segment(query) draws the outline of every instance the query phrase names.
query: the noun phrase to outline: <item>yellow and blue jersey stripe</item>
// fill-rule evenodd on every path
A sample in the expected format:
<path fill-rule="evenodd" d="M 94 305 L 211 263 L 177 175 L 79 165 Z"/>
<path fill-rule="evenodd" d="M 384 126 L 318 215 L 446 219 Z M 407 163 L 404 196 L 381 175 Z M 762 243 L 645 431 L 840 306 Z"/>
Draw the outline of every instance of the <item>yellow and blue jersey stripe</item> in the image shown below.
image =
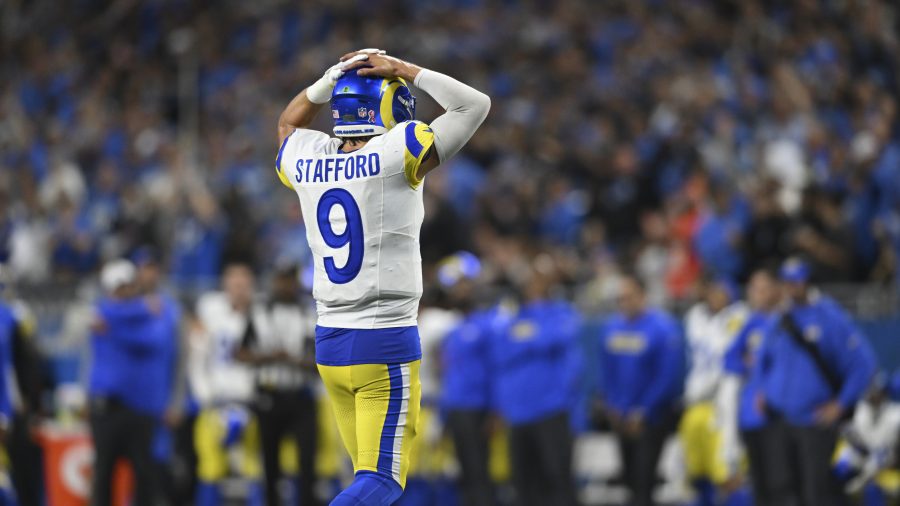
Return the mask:
<path fill-rule="evenodd" d="M 378 471 L 385 474 L 390 474 L 397 482 L 401 484 L 401 460 L 404 432 L 408 410 L 409 397 L 410 369 L 409 364 L 388 364 L 387 369 L 390 381 L 390 394 L 387 411 L 382 431 L 377 466 Z"/>
<path fill-rule="evenodd" d="M 289 140 L 294 132 L 285 137 L 279 150 L 276 159 L 275 164 L 276 172 L 281 183 L 289 188 L 294 189 L 281 167 L 283 155 L 285 149 Z"/>
<path fill-rule="evenodd" d="M 404 170 L 408 183 L 413 189 L 417 189 L 423 180 L 418 175 L 418 170 L 425 157 L 433 145 L 434 141 L 434 135 L 432 130 L 429 125 L 419 121 L 411 121 L 406 124 L 405 129 L 405 139 L 406 149 L 404 155 Z"/>

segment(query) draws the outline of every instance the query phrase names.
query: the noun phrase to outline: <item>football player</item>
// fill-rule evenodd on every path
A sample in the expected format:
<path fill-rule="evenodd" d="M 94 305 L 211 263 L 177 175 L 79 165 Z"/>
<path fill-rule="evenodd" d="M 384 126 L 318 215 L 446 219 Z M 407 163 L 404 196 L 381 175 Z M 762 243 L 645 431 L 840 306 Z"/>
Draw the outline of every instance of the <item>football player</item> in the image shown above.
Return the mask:
<path fill-rule="evenodd" d="M 690 365 L 685 386 L 685 399 L 686 409 L 679 426 L 679 435 L 684 447 L 687 472 L 693 486 L 698 495 L 697 505 L 739 504 L 743 495 L 738 492 L 737 469 L 732 469 L 723 461 L 721 423 L 716 414 L 715 400 L 723 372 L 724 357 L 735 336 L 746 320 L 748 311 L 745 304 L 735 300 L 738 295 L 737 289 L 728 279 L 709 279 L 703 287 L 703 299 L 691 308 L 685 316 L 685 331 L 690 354 Z"/>
<path fill-rule="evenodd" d="M 195 504 L 199 506 L 219 506 L 224 502 L 222 484 L 232 471 L 232 462 L 240 462 L 238 472 L 248 483 L 248 504 L 254 506 L 263 505 L 262 470 L 258 425 L 249 408 L 254 396 L 254 382 L 253 369 L 237 358 L 241 343 L 247 333 L 251 315 L 254 310 L 255 277 L 249 267 L 243 264 L 230 264 L 222 274 L 222 291 L 214 291 L 203 294 L 197 302 L 197 325 L 191 334 L 188 377 L 191 390 L 200 408 L 195 424 L 194 441 L 197 457 L 197 474 L 199 481 L 196 491 Z"/>
<path fill-rule="evenodd" d="M 14 308 L 0 297 L 0 504 L 14 506 L 18 504 L 10 475 L 7 439 L 13 421 L 16 393 L 16 386 L 13 380 L 14 375 L 14 341 L 22 323 Z M 0 267 L 0 295 L 2 295 L 5 278 L 1 264 Z"/>
<path fill-rule="evenodd" d="M 421 351 L 416 321 L 422 286 L 419 234 L 424 212 L 422 185 L 425 175 L 455 154 L 469 140 L 488 113 L 491 101 L 486 95 L 450 77 L 386 55 L 383 51 L 372 49 L 348 53 L 319 80 L 298 94 L 283 111 L 278 123 L 280 147 L 275 163 L 279 180 L 298 194 L 315 265 L 313 294 L 317 302 L 316 360 L 356 474 L 353 483 L 331 503 L 335 505 L 391 505 L 402 493 L 409 464 L 410 443 L 415 434 L 421 394 L 419 378 Z M 433 98 L 447 111 L 429 125 L 415 120 L 415 99 L 406 83 L 410 82 Z M 330 101 L 334 137 L 308 128 L 318 112 Z"/>

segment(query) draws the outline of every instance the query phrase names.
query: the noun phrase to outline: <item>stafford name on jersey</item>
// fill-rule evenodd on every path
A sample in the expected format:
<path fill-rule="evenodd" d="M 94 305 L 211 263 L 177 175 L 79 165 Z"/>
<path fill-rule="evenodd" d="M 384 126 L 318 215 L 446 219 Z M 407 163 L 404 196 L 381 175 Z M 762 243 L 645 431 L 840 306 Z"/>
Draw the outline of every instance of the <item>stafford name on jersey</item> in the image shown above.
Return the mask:
<path fill-rule="evenodd" d="M 355 154 L 339 154 L 314 158 L 298 159 L 296 163 L 296 172 L 294 176 L 295 181 L 300 184 L 307 183 L 324 183 L 346 181 L 375 176 L 381 172 L 381 164 L 379 153 L 361 154 Z"/>

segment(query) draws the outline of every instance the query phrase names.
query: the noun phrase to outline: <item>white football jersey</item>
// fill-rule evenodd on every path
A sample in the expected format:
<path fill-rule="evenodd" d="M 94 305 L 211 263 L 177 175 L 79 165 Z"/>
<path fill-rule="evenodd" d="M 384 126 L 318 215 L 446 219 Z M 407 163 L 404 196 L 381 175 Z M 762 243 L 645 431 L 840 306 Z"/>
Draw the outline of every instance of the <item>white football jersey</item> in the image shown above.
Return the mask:
<path fill-rule="evenodd" d="M 690 353 L 690 367 L 686 381 L 685 398 L 689 404 L 713 400 L 724 370 L 724 356 L 734 338 L 745 322 L 748 314 L 748 307 L 742 302 L 736 302 L 714 314 L 710 311 L 705 303 L 698 304 L 691 308 L 685 317 L 685 330 Z"/>
<path fill-rule="evenodd" d="M 240 347 L 247 328 L 247 316 L 234 310 L 226 295 L 221 292 L 213 292 L 202 295 L 197 303 L 197 317 L 202 326 L 203 331 L 191 337 L 191 352 L 189 362 L 189 379 L 193 394 L 203 407 L 232 402 L 246 403 L 253 399 L 254 388 L 253 369 L 246 364 L 236 361 L 233 356 L 235 351 Z"/>
<path fill-rule="evenodd" d="M 421 341 L 422 355 L 422 363 L 432 365 L 426 369 L 420 370 L 420 375 L 422 398 L 428 400 L 436 400 L 440 392 L 440 368 L 432 366 L 438 362 L 440 346 L 449 331 L 457 327 L 462 319 L 461 312 L 454 310 L 448 310 L 435 307 L 429 307 L 421 311 L 419 318 L 419 333 Z"/>
<path fill-rule="evenodd" d="M 417 121 L 402 122 L 385 134 L 373 138 L 361 149 L 348 153 L 340 153 L 341 140 L 313 130 L 296 129 L 283 143 L 276 162 L 279 179 L 298 194 L 315 265 L 313 295 L 317 302 L 318 326 L 337 328 L 370 329 L 411 326 L 416 324 L 418 305 L 422 292 L 421 260 L 419 239 L 424 210 L 421 181 L 416 178 L 418 168 L 433 143 L 434 137 L 428 125 Z"/>

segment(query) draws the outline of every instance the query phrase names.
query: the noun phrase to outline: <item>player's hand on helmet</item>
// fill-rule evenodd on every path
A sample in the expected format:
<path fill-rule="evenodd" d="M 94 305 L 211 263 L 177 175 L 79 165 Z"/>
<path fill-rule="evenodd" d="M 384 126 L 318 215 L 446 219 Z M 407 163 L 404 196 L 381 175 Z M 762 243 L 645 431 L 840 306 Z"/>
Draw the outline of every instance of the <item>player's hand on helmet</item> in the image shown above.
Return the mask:
<path fill-rule="evenodd" d="M 337 82 L 352 65 L 359 64 L 366 61 L 372 53 L 358 52 L 348 58 L 342 59 L 336 64 L 326 70 L 322 78 L 311 85 L 306 89 L 306 96 L 313 104 L 323 104 L 329 101 L 333 90 Z"/>
<path fill-rule="evenodd" d="M 356 55 L 362 54 L 366 54 L 370 55 L 374 54 L 383 55 L 387 55 L 387 51 L 376 48 L 366 48 L 347 53 L 340 58 L 340 61 L 344 61 Z"/>
<path fill-rule="evenodd" d="M 343 75 L 350 66 L 357 62 L 365 62 L 372 55 L 387 55 L 386 51 L 375 48 L 368 48 L 348 53 L 342 56 L 337 64 L 330 68 L 326 72 L 325 76 L 333 85 Z"/>
<path fill-rule="evenodd" d="M 324 77 L 333 87 L 337 81 L 345 73 L 349 66 L 357 62 L 363 62 L 367 60 L 369 56 L 368 54 L 358 54 L 345 61 L 341 61 L 335 65 L 331 67 L 325 72 Z"/>
<path fill-rule="evenodd" d="M 363 50 L 345 54 L 341 60 L 349 64 L 345 67 L 345 71 L 350 71 L 354 69 L 360 69 L 356 72 L 361 76 L 375 76 L 387 78 L 392 78 L 399 77 L 407 80 L 412 81 L 421 69 L 415 65 L 388 55 L 382 52 L 372 53 L 364 52 L 370 50 Z M 356 59 L 363 55 L 367 56 L 364 60 Z"/>
<path fill-rule="evenodd" d="M 349 52 L 340 57 L 339 60 L 341 62 L 346 62 L 352 58 L 361 55 L 387 55 L 387 51 L 375 48 L 367 48 Z"/>

